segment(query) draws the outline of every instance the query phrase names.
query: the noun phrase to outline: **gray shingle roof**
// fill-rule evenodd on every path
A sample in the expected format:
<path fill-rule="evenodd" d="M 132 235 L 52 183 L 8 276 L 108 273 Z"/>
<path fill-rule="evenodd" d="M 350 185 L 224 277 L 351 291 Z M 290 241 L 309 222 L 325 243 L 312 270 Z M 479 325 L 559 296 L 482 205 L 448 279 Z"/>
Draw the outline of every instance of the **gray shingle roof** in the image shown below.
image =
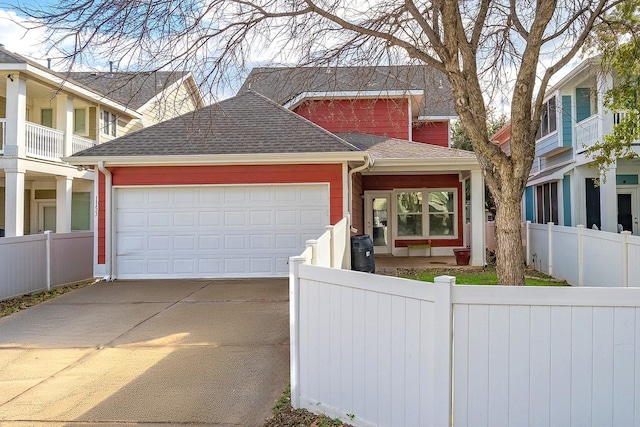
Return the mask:
<path fill-rule="evenodd" d="M 434 145 L 391 138 L 380 136 L 358 133 L 337 133 L 336 135 L 349 142 L 362 151 L 368 151 L 374 159 L 463 159 L 476 159 L 475 153 L 463 150 L 442 147 Z"/>
<path fill-rule="evenodd" d="M 300 94 L 306 92 L 342 92 L 349 91 L 372 92 L 422 90 L 424 94 L 419 114 L 421 116 L 455 116 L 451 87 L 448 80 L 444 74 L 427 66 L 408 65 L 400 66 L 326 67 L 265 67 L 253 68 L 239 92 L 249 89 L 254 90 L 283 105 Z"/>
<path fill-rule="evenodd" d="M 97 156 L 141 156 L 164 155 L 204 155 L 332 152 L 342 152 L 359 151 L 354 146 L 263 96 L 252 91 L 246 91 L 234 97 L 144 129 L 77 153 L 72 157 Z"/>
<path fill-rule="evenodd" d="M 137 110 L 155 96 L 174 83 L 188 74 L 187 72 L 167 71 L 156 71 L 154 72 L 142 72 L 138 73 L 126 72 L 104 72 L 100 73 L 92 72 L 72 72 L 68 73 L 69 78 L 121 104 Z"/>
<path fill-rule="evenodd" d="M 0 63 L 9 64 L 26 64 L 45 71 L 64 80 L 68 80 L 95 93 L 125 106 L 136 110 L 172 84 L 185 76 L 188 72 L 161 71 L 133 73 L 127 72 L 102 73 L 90 72 L 73 72 L 63 73 L 54 71 L 18 54 L 10 52 L 0 45 Z"/>

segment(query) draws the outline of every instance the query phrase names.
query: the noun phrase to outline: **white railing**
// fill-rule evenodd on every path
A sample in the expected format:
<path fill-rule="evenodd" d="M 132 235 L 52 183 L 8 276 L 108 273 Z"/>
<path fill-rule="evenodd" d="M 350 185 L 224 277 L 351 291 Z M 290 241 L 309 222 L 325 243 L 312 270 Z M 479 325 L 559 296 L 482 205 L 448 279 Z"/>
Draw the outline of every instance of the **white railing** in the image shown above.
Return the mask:
<path fill-rule="evenodd" d="M 72 135 L 72 151 L 70 154 L 72 155 L 85 149 L 90 148 L 96 145 L 96 141 L 76 135 Z"/>
<path fill-rule="evenodd" d="M 435 284 L 303 264 L 300 256 L 290 259 L 291 349 L 291 401 L 293 406 L 339 418 L 355 426 L 443 426 L 508 425 L 518 426 L 563 425 L 596 426 L 638 425 L 640 377 L 632 374 L 640 370 L 640 289 L 618 288 L 453 286 L 455 278 L 447 276 L 436 278 Z"/>
<path fill-rule="evenodd" d="M 59 160 L 64 154 L 64 132 L 28 122 L 26 124 L 26 151 L 28 156 L 36 157 L 51 160 Z"/>
<path fill-rule="evenodd" d="M 0 154 L 4 154 L 4 148 L 6 137 L 6 119 L 4 118 L 0 118 Z"/>
<path fill-rule="evenodd" d="M 549 224 L 534 224 L 526 222 L 526 242 L 527 264 L 540 271 L 566 281 L 570 284 L 576 286 L 601 287 L 640 287 L 640 265 L 637 261 L 640 257 L 640 237 L 631 235 L 628 231 L 617 233 L 588 229 L 581 225 L 574 227 L 568 227 Z"/>
<path fill-rule="evenodd" d="M 600 138 L 600 125 L 601 119 L 600 115 L 594 115 L 580 122 L 575 125 L 576 145 L 578 152 L 581 152 L 596 143 Z"/>
<path fill-rule="evenodd" d="M 93 233 L 88 232 L 54 234 L 50 233 L 15 237 L 6 237 L 0 238 L 0 300 L 6 299 L 39 291 L 64 284 L 91 278 L 93 277 Z"/>

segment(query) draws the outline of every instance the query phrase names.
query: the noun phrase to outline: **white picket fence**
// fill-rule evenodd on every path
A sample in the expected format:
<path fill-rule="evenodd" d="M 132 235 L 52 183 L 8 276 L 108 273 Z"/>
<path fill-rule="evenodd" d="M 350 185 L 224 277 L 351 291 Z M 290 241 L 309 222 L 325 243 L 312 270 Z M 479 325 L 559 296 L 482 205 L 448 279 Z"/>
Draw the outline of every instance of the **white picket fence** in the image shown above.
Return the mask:
<path fill-rule="evenodd" d="M 8 237 L 0 238 L 0 300 L 6 299 L 48 289 L 53 287 L 91 278 L 93 277 L 93 232 L 88 232 L 56 234 L 49 233 L 16 237 Z"/>
<path fill-rule="evenodd" d="M 439 277 L 435 284 L 310 265 L 301 257 L 291 258 L 291 397 L 293 405 L 339 418 L 356 426 L 561 426 L 640 426 L 640 375 L 640 344 L 640 289 L 624 288 L 454 286 L 452 277 Z"/>
<path fill-rule="evenodd" d="M 567 227 L 550 224 L 534 224 L 527 222 L 525 226 L 527 263 L 538 270 L 563 280 L 575 286 L 620 287 L 640 287 L 640 236 L 632 236 L 629 232 L 615 233 L 589 229 L 583 226 Z"/>

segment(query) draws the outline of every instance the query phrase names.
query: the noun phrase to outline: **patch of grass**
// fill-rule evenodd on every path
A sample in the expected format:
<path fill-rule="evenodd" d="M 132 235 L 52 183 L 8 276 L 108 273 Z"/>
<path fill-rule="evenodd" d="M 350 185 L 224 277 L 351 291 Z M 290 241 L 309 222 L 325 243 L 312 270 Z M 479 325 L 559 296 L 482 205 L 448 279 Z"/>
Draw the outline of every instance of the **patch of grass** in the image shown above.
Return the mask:
<path fill-rule="evenodd" d="M 495 267 L 486 267 L 488 268 L 471 270 L 453 269 L 429 270 L 415 272 L 414 274 L 403 275 L 403 277 L 426 282 L 433 282 L 435 277 L 445 275 L 456 276 L 456 284 L 487 285 L 497 285 L 497 277 Z M 567 286 L 566 281 L 559 281 L 549 276 L 534 270 L 527 270 L 525 278 L 526 286 Z"/>
<path fill-rule="evenodd" d="M 266 420 L 264 427 L 352 427 L 351 425 L 342 423 L 339 419 L 334 419 L 321 415 L 317 415 L 303 409 L 295 409 L 291 407 L 290 390 L 290 386 L 287 386 L 284 390 L 282 395 L 275 404 L 273 410 L 273 416 Z"/>
<path fill-rule="evenodd" d="M 93 279 L 85 281 L 79 282 L 70 285 L 59 287 L 46 291 L 38 292 L 22 296 L 0 301 L 0 317 L 4 317 L 30 307 L 34 306 L 43 302 L 77 289 L 96 283 L 97 282 Z"/>

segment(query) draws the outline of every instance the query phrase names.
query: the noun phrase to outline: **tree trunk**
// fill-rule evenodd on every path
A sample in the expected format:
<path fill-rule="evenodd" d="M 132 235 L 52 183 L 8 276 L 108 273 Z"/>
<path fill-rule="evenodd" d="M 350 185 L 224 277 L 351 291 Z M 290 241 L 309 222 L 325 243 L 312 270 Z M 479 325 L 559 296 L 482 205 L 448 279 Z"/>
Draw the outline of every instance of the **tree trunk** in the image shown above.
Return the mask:
<path fill-rule="evenodd" d="M 521 233 L 521 200 L 513 198 L 506 198 L 497 203 L 497 210 L 495 219 L 496 225 L 496 269 L 499 285 L 514 285 L 521 286 L 525 284 L 524 279 L 524 256 Z"/>

